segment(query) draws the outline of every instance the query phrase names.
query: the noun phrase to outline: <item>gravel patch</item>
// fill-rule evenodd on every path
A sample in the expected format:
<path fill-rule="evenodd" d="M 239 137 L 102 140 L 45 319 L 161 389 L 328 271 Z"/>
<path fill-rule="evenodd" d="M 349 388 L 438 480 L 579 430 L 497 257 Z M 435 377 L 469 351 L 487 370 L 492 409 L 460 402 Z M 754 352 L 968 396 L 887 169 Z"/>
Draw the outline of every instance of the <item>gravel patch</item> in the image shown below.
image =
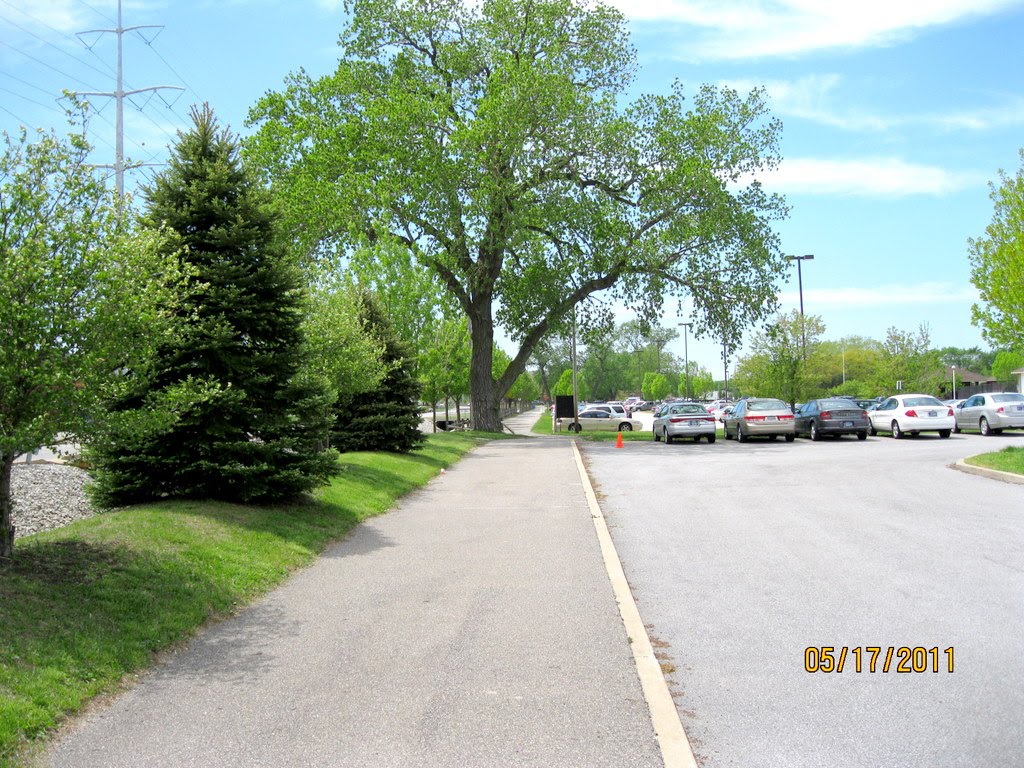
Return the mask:
<path fill-rule="evenodd" d="M 32 464 L 15 464 L 12 469 L 13 522 L 16 528 L 15 538 L 68 525 L 72 522 L 92 516 L 96 511 L 85 496 L 84 487 L 89 475 L 85 470 L 67 465 L 32 462 Z"/>

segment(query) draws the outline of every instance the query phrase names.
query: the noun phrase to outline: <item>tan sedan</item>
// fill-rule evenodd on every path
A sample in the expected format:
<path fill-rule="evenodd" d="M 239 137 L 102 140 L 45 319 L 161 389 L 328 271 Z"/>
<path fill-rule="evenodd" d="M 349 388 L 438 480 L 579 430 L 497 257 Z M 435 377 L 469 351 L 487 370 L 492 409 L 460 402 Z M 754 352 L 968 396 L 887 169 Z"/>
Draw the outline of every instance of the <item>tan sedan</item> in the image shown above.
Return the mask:
<path fill-rule="evenodd" d="M 773 398 L 743 398 L 738 402 L 730 413 L 725 416 L 724 426 L 726 439 L 736 438 L 738 442 L 746 442 L 750 436 L 765 436 L 770 440 L 774 440 L 781 435 L 789 442 L 795 441 L 795 425 L 793 413 L 788 405 L 781 400 Z"/>

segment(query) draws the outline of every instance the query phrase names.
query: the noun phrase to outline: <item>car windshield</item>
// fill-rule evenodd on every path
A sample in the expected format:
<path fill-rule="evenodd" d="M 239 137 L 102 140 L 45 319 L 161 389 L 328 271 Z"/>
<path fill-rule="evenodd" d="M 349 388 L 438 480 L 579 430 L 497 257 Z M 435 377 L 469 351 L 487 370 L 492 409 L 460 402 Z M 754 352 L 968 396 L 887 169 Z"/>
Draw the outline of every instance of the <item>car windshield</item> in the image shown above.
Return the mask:
<path fill-rule="evenodd" d="M 1024 394 L 1009 393 L 1009 394 L 994 395 L 992 398 L 994 402 L 1020 402 L 1024 401 Z"/>
<path fill-rule="evenodd" d="M 819 406 L 822 410 L 835 409 L 850 409 L 852 405 L 857 408 L 857 404 L 853 401 L 848 399 L 843 398 L 841 399 L 832 399 L 819 401 Z"/>
<path fill-rule="evenodd" d="M 943 406 L 943 403 L 936 398 L 928 396 L 923 396 L 921 397 L 914 397 L 906 398 L 904 402 L 905 406 L 910 407 L 919 406 Z"/>
<path fill-rule="evenodd" d="M 788 409 L 788 407 L 783 401 L 775 399 L 766 399 L 764 400 L 756 400 L 748 401 L 748 409 L 752 411 L 758 411 L 779 410 Z"/>

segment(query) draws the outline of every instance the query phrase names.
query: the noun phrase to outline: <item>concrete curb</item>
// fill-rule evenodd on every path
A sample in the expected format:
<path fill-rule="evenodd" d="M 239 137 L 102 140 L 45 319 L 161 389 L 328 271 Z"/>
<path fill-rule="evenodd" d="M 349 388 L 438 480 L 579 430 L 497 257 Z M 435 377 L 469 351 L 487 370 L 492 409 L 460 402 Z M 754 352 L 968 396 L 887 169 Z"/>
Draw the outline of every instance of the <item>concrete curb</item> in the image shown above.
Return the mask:
<path fill-rule="evenodd" d="M 970 474 L 977 475 L 1014 484 L 1024 484 L 1024 475 L 1016 474 L 974 465 L 968 464 L 962 459 L 949 466 L 955 469 Z"/>
<path fill-rule="evenodd" d="M 604 517 L 597 500 L 576 441 L 572 441 L 573 450 L 608 574 L 624 625 L 629 639 L 642 689 L 649 708 L 652 722 L 666 768 L 697 768 L 697 764 L 660 666 L 632 595 Z"/>

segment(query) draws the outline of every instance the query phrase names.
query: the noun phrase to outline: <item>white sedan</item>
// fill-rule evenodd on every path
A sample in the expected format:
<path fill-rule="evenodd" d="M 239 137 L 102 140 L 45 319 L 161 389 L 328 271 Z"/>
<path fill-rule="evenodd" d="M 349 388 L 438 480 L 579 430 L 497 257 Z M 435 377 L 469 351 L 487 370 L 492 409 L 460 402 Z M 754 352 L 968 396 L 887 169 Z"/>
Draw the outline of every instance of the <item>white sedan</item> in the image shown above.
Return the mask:
<path fill-rule="evenodd" d="M 560 427 L 569 431 L 607 431 L 628 432 L 642 429 L 642 422 L 636 419 L 621 417 L 614 415 L 603 409 L 588 409 L 578 413 L 578 428 L 571 418 L 560 419 Z"/>
<path fill-rule="evenodd" d="M 891 432 L 894 439 L 901 439 L 907 434 L 917 435 L 921 432 L 932 431 L 937 432 L 941 438 L 948 438 L 952 432 L 955 425 L 954 409 L 932 396 L 923 394 L 908 394 L 890 397 L 878 405 L 876 409 L 868 411 L 870 423 L 870 432 L 873 436 L 879 432 Z"/>

